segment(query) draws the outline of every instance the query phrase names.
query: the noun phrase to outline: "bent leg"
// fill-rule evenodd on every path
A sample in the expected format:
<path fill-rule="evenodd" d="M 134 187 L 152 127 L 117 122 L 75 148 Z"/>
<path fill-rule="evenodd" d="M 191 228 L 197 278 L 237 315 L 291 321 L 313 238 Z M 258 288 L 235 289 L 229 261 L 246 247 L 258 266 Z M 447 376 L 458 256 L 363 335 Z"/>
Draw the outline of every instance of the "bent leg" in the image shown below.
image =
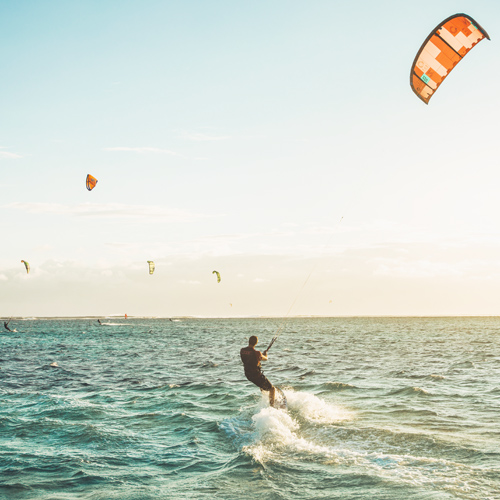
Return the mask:
<path fill-rule="evenodd" d="M 254 375 L 246 373 L 247 379 L 259 387 L 264 391 L 269 392 L 269 402 L 270 406 L 274 406 L 275 396 L 275 389 L 271 382 L 265 377 L 263 373 L 259 372 Z"/>
<path fill-rule="evenodd" d="M 274 407 L 275 395 L 275 388 L 273 385 L 272 387 L 269 391 L 269 404 Z"/>

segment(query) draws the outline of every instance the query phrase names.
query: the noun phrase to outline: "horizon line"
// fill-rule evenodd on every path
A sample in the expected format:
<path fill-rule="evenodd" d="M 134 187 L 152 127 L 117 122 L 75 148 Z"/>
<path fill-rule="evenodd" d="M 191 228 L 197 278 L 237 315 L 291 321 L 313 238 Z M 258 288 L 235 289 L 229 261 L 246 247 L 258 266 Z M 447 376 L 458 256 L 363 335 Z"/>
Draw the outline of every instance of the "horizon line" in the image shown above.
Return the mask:
<path fill-rule="evenodd" d="M 387 315 L 292 315 L 294 316 L 270 315 L 218 316 L 195 316 L 185 315 L 157 316 L 127 315 L 127 318 L 123 315 L 102 315 L 80 316 L 22 316 L 0 317 L 1 320 L 7 319 L 11 320 L 36 320 L 59 319 L 76 319 L 85 320 L 106 318 L 111 319 L 123 319 L 125 320 L 134 319 L 228 319 L 309 319 L 320 318 L 327 319 L 352 318 L 495 318 L 500 317 L 500 314 L 475 314 L 453 315 L 442 314 L 434 315 L 392 315 Z"/>

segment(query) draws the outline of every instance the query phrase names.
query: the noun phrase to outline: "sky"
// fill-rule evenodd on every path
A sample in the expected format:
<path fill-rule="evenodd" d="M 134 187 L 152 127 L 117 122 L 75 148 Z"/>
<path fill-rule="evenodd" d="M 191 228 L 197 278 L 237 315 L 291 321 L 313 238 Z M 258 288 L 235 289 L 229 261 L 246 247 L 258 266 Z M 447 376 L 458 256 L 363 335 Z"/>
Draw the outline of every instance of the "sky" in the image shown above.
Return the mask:
<path fill-rule="evenodd" d="M 500 186 L 498 124 L 500 67 L 500 4 L 496 1 L 350 1 L 118 0 L 54 1 L 0 0 L 0 189 L 0 316 L 189 316 L 220 317 L 310 315 L 335 316 L 375 315 L 500 315 Z M 439 22 L 458 11 L 470 15 L 488 31 L 492 41 L 481 41 L 453 71 L 426 107 L 409 87 L 410 66 L 422 42 Z M 84 187 L 89 172 L 99 180 L 93 192 Z M 156 262 L 156 272 L 149 276 L 147 260 Z M 32 270 L 27 275 L 21 260 L 29 261 Z M 213 270 L 219 270 L 222 280 L 218 285 Z"/>

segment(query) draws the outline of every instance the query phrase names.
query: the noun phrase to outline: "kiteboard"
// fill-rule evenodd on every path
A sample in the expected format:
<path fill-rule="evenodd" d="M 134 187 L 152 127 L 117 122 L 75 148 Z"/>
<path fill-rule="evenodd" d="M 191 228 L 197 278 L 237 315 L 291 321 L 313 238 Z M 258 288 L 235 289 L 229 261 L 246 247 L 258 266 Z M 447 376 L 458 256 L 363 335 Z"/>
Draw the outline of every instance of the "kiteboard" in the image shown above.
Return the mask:
<path fill-rule="evenodd" d="M 282 409 L 286 410 L 288 409 L 286 397 L 284 393 L 279 387 L 275 386 L 275 393 L 274 404 L 271 406 L 276 409 Z M 261 392 L 265 394 L 267 398 L 268 396 L 269 398 L 269 391 L 264 391 L 261 387 Z"/>
<path fill-rule="evenodd" d="M 287 401 L 286 397 L 284 393 L 279 387 L 275 387 L 275 398 L 273 407 L 277 409 L 282 409 L 287 410 Z"/>

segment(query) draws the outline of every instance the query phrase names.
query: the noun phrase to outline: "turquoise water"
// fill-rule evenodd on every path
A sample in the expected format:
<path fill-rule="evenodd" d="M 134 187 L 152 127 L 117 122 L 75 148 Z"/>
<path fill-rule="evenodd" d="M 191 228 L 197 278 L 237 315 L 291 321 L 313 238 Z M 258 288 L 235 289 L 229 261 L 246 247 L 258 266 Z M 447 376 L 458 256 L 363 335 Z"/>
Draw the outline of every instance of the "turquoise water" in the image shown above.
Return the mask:
<path fill-rule="evenodd" d="M 12 320 L 17 333 L 4 332 L 0 339 L 0 498 L 5 499 L 248 499 L 498 499 L 500 494 L 500 318 L 337 318 L 333 319 L 290 319 L 264 367 L 270 380 L 284 389 L 289 401 L 289 411 L 270 409 L 257 388 L 245 380 L 238 353 L 251 334 L 258 335 L 263 349 L 281 322 L 274 319 L 205 320 L 113 319 L 101 327 L 90 320 Z"/>

